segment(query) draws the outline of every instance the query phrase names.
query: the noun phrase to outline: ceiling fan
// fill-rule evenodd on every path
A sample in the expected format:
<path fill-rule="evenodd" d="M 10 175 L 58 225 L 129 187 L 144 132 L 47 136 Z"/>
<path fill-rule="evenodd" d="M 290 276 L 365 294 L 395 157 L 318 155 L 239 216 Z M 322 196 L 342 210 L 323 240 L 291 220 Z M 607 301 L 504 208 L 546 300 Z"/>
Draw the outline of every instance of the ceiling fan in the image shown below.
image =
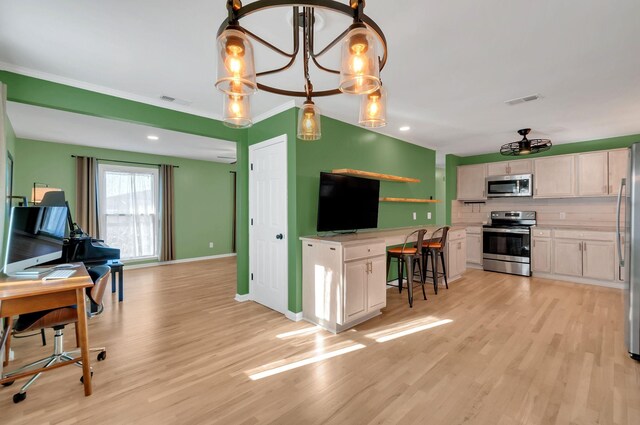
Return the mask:
<path fill-rule="evenodd" d="M 523 137 L 520 141 L 508 143 L 501 146 L 500 151 L 501 154 L 507 156 L 514 156 L 535 154 L 549 150 L 552 146 L 551 140 L 547 139 L 528 139 L 527 136 L 531 130 L 530 128 L 526 128 L 518 130 L 518 133 Z"/>

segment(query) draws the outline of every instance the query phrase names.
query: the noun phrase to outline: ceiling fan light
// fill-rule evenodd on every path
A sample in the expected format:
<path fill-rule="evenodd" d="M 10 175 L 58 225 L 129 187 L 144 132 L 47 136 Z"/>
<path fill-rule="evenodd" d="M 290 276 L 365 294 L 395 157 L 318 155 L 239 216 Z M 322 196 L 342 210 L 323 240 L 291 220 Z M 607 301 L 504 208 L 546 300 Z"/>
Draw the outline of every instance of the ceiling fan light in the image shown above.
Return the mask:
<path fill-rule="evenodd" d="M 220 35 L 217 40 L 218 57 L 217 78 L 215 85 L 219 90 L 230 95 L 237 95 L 244 96 L 252 94 L 257 91 L 256 75 L 253 50 L 252 44 L 246 35 L 241 31 L 233 28 L 227 28 Z"/>
<path fill-rule="evenodd" d="M 519 142 L 519 155 L 528 155 L 532 153 L 530 140 L 526 139 L 524 140 Z"/>
<path fill-rule="evenodd" d="M 360 105 L 359 124 L 364 127 L 373 128 L 383 127 L 387 125 L 386 116 L 386 108 L 387 96 L 386 89 L 382 85 L 379 89 L 373 92 L 362 96 Z"/>
<path fill-rule="evenodd" d="M 379 65 L 378 56 L 376 50 L 376 43 L 372 31 L 367 28 L 364 24 L 354 24 L 342 42 L 341 53 L 340 82 L 339 88 L 343 93 L 354 94 L 367 94 L 378 90 L 381 85 L 379 75 Z"/>
<path fill-rule="evenodd" d="M 302 140 L 311 141 L 319 140 L 321 137 L 321 116 L 319 108 L 310 99 L 304 102 L 299 114 L 299 117 L 297 131 L 297 137 Z"/>
<path fill-rule="evenodd" d="M 252 125 L 252 121 L 250 111 L 250 101 L 249 96 L 229 95 L 224 94 L 223 111 L 223 124 L 228 127 L 235 128 L 247 128 Z"/>

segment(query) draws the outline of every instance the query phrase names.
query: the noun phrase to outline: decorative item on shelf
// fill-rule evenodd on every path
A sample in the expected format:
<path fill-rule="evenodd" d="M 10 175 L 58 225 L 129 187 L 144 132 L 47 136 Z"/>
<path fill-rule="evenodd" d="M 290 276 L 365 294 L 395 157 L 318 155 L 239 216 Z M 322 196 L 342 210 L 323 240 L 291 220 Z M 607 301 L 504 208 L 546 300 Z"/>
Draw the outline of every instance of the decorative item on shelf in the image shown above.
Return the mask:
<path fill-rule="evenodd" d="M 34 205 L 38 205 L 42 200 L 44 196 L 47 192 L 58 191 L 62 190 L 59 188 L 55 188 L 51 187 L 47 184 L 38 182 L 34 182 L 32 191 L 31 202 Z"/>
<path fill-rule="evenodd" d="M 372 128 L 383 127 L 387 125 L 386 118 L 386 89 L 381 85 L 379 89 L 361 97 L 359 124 L 362 126 Z"/>
<path fill-rule="evenodd" d="M 517 132 L 524 138 L 519 141 L 505 144 L 501 146 L 500 152 L 502 155 L 509 156 L 514 156 L 535 154 L 549 150 L 552 146 L 552 142 L 547 139 L 528 139 L 527 136 L 531 130 L 530 128 L 522 129 Z"/>
<path fill-rule="evenodd" d="M 223 118 L 225 125 L 236 128 L 251 127 L 250 96 L 258 90 L 288 96 L 305 98 L 298 124 L 298 137 L 304 140 L 318 140 L 320 136 L 320 110 L 311 99 L 343 93 L 363 95 L 369 107 L 365 107 L 366 120 L 360 113 L 360 124 L 367 127 L 380 127 L 386 124 L 386 95 L 381 88 L 380 71 L 384 68 L 387 58 L 387 45 L 385 37 L 379 26 L 363 12 L 365 5 L 365 0 L 349 0 L 346 4 L 331 0 L 258 0 L 243 6 L 241 0 L 227 0 L 228 16 L 221 25 L 217 34 L 218 61 L 216 87 L 225 94 Z M 292 50 L 288 52 L 279 48 L 240 25 L 240 21 L 246 16 L 268 9 L 279 7 L 292 7 Z M 352 21 L 351 25 L 322 49 L 317 50 L 314 44 L 316 32 L 315 8 L 348 16 Z M 299 55 L 302 59 L 304 78 L 304 92 L 270 86 L 256 81 L 260 77 L 285 71 L 293 65 Z M 254 54 L 251 39 L 289 60 L 284 66 L 259 72 L 255 71 Z M 340 75 L 339 87 L 332 89 L 314 90 L 311 80 L 310 64 L 320 71 Z M 319 61 L 321 57 L 341 42 L 341 61 L 338 70 L 323 66 Z M 378 56 L 378 47 L 382 47 L 382 56 Z M 302 30 L 302 47 L 300 41 L 300 30 Z"/>

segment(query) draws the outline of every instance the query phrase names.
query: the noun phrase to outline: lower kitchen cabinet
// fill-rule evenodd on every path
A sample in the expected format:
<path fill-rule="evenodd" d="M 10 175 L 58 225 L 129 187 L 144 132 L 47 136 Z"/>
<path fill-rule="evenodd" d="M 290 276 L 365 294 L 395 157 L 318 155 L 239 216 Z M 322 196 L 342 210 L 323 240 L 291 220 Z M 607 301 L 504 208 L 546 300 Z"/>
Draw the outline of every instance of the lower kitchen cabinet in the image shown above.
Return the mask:
<path fill-rule="evenodd" d="M 583 258 L 583 277 L 596 279 L 609 280 L 613 280 L 615 276 L 615 243 L 606 241 L 583 241 L 583 246 L 582 250 Z"/>
<path fill-rule="evenodd" d="M 466 232 L 466 261 L 471 264 L 482 265 L 482 253 L 483 249 L 482 236 L 482 227 L 467 227 Z"/>
<path fill-rule="evenodd" d="M 561 230 L 543 230 L 537 229 L 532 232 L 532 270 L 534 274 L 543 274 L 549 277 L 571 277 L 580 278 L 588 282 L 619 286 L 615 239 L 615 233 L 599 231 Z"/>
<path fill-rule="evenodd" d="M 364 242 L 340 243 L 317 240 L 303 242 L 303 317 L 335 333 L 340 332 L 379 314 L 381 309 L 386 306 L 386 246 L 384 240 L 371 239 Z"/>
<path fill-rule="evenodd" d="M 466 271 L 467 255 L 466 231 L 463 229 L 449 231 L 447 245 L 445 254 L 447 270 L 447 276 L 448 280 L 453 280 L 459 278 Z"/>
<path fill-rule="evenodd" d="M 532 271 L 535 272 L 551 273 L 552 269 L 551 258 L 552 249 L 551 238 L 549 237 L 536 237 L 534 236 L 532 240 L 532 252 L 531 250 Z"/>

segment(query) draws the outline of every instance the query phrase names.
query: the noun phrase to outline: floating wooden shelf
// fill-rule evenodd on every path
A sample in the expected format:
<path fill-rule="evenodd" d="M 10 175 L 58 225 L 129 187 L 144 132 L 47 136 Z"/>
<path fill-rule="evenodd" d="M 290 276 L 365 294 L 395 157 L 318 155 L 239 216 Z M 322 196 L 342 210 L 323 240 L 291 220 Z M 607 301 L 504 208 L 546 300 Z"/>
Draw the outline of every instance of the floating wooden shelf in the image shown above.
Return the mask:
<path fill-rule="evenodd" d="M 416 203 L 437 203 L 442 202 L 439 200 L 428 199 L 412 198 L 404 198 L 388 197 L 384 197 L 379 199 L 380 202 L 395 202 Z"/>
<path fill-rule="evenodd" d="M 358 170 L 350 169 L 335 169 L 331 171 L 336 174 L 341 174 L 354 176 L 374 179 L 388 181 L 396 182 L 415 183 L 419 183 L 420 179 L 411 178 L 378 173 Z"/>

